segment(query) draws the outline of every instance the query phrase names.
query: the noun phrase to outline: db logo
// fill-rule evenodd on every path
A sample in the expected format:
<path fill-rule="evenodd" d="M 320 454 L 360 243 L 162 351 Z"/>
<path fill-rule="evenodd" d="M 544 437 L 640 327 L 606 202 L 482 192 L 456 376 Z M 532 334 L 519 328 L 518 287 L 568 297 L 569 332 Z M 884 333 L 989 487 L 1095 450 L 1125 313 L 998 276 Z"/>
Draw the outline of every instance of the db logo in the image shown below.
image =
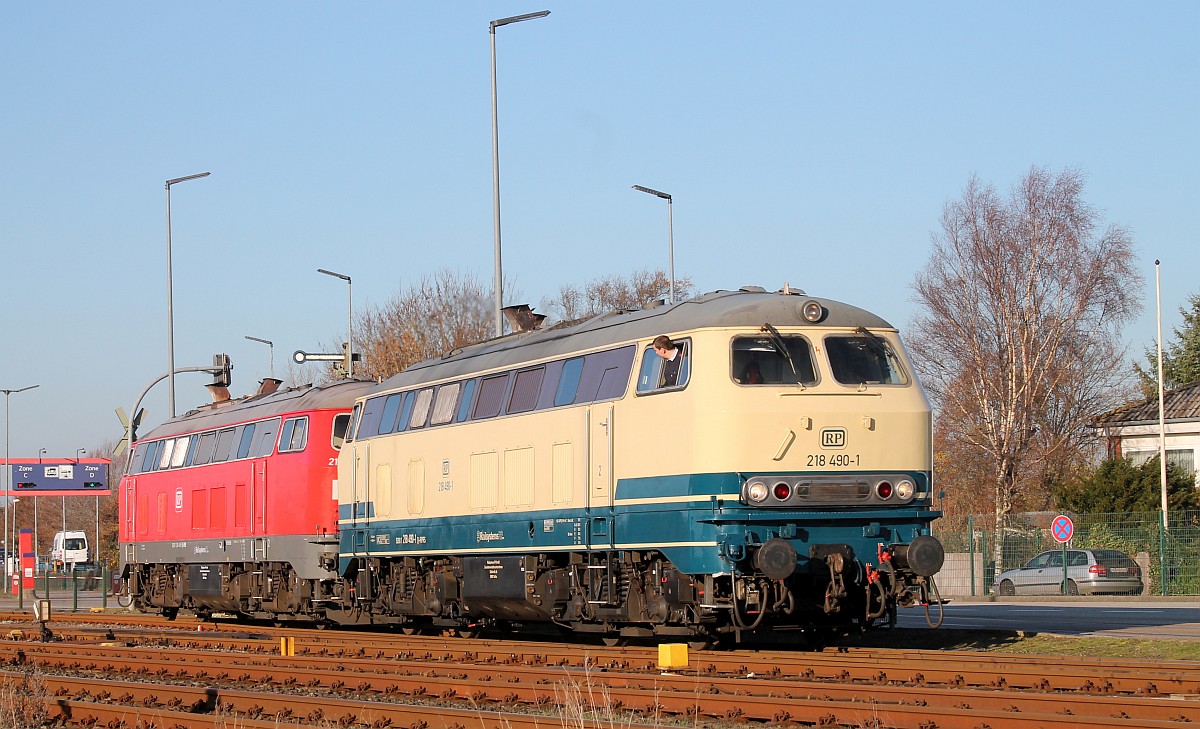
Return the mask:
<path fill-rule="evenodd" d="M 821 431 L 820 435 L 822 448 L 844 448 L 846 445 L 846 433 L 845 429 L 839 428 L 826 428 Z"/>

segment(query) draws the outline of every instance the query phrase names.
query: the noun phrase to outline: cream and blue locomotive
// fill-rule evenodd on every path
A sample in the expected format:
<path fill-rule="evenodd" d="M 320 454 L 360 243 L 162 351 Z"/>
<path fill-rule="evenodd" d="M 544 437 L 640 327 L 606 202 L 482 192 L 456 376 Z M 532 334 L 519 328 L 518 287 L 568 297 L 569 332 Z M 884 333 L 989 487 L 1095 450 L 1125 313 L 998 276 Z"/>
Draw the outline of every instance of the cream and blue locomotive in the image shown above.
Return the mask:
<path fill-rule="evenodd" d="M 381 383 L 356 401 L 349 439 L 337 458 L 342 599 L 327 604 L 327 616 L 343 623 L 396 624 L 411 631 L 516 626 L 538 622 L 613 639 L 659 636 L 702 642 L 785 626 L 864 624 L 894 617 L 895 609 L 937 602 L 933 578 L 944 560 L 942 546 L 931 534 L 931 411 L 894 327 L 866 310 L 786 289 L 775 293 L 753 288 L 710 293 L 689 301 L 597 316 L 580 323 L 520 331 L 421 362 Z M 671 361 L 652 345 L 659 334 L 671 338 Z"/>

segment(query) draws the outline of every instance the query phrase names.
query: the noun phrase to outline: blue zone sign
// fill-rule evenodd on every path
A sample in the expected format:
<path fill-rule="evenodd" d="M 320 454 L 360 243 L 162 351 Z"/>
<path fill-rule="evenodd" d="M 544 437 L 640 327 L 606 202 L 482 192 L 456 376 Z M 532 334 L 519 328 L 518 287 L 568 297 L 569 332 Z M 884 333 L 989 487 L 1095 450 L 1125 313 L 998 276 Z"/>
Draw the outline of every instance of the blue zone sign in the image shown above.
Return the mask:
<path fill-rule="evenodd" d="M 45 461 L 40 463 L 11 463 L 8 482 L 12 489 L 5 495 L 18 496 L 24 495 L 69 496 L 103 496 L 112 493 L 107 485 L 108 462 L 93 463 L 69 461 L 54 462 Z"/>

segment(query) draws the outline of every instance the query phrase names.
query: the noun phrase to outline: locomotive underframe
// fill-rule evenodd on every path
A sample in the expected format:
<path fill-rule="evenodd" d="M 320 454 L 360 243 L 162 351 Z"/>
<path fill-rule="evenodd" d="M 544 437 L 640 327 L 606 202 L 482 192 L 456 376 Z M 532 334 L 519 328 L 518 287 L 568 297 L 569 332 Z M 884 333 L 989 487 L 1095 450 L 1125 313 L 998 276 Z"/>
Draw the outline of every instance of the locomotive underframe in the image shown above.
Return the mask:
<path fill-rule="evenodd" d="M 299 576 L 289 563 L 272 561 L 187 564 L 129 564 L 125 577 L 135 607 L 173 617 L 182 608 L 206 617 L 218 614 L 277 621 L 301 620 L 354 625 L 396 625 L 412 633 L 450 629 L 464 631 L 533 623 L 553 624 L 566 631 L 629 637 L 671 636 L 704 642 L 782 626 L 799 628 L 869 626 L 877 619 L 894 620 L 896 608 L 930 603 L 931 580 L 887 561 L 875 568 L 858 560 L 846 544 L 812 544 L 807 554 L 789 563 L 769 554 L 769 543 L 748 554 L 737 570 L 722 574 L 691 575 L 681 572 L 661 552 L 636 550 L 466 556 L 355 557 L 339 579 L 309 579 Z M 321 560 L 332 567 L 332 554 Z"/>
<path fill-rule="evenodd" d="M 283 562 L 209 564 L 130 564 L 124 576 L 134 608 L 145 611 L 158 611 L 172 618 L 183 608 L 205 618 L 219 613 L 236 615 L 240 617 L 276 620 L 323 620 L 323 602 L 337 597 L 338 582 L 334 580 L 313 580 L 299 577 L 290 564 Z"/>
<path fill-rule="evenodd" d="M 344 574 L 345 600 L 340 609 L 327 611 L 329 619 L 344 624 L 396 624 L 412 631 L 447 629 L 471 630 L 525 623 L 551 623 L 571 632 L 631 637 L 672 636 L 710 640 L 781 626 L 794 627 L 868 625 L 877 619 L 894 617 L 895 608 L 930 601 L 927 579 L 889 565 L 877 570 L 858 563 L 847 545 L 821 545 L 786 578 L 773 579 L 760 572 L 690 575 L 680 572 L 660 553 L 652 551 L 605 551 L 456 557 L 356 557 Z"/>

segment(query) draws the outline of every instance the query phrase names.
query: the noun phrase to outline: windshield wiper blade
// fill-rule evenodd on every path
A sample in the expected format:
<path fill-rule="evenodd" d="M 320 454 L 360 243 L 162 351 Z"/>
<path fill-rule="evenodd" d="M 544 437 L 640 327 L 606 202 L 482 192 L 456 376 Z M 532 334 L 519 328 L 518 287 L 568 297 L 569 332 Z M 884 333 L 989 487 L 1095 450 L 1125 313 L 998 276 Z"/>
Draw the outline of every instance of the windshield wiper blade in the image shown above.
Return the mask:
<path fill-rule="evenodd" d="M 798 375 L 794 360 L 790 351 L 782 337 L 775 327 L 769 323 L 765 323 L 760 331 L 768 333 L 772 343 L 779 355 L 785 358 L 788 363 L 793 375 Z"/>
<path fill-rule="evenodd" d="M 877 334 L 868 330 L 863 325 L 856 328 L 856 332 L 864 336 L 867 345 L 874 354 L 886 360 L 888 357 L 888 351 L 885 340 Z"/>

